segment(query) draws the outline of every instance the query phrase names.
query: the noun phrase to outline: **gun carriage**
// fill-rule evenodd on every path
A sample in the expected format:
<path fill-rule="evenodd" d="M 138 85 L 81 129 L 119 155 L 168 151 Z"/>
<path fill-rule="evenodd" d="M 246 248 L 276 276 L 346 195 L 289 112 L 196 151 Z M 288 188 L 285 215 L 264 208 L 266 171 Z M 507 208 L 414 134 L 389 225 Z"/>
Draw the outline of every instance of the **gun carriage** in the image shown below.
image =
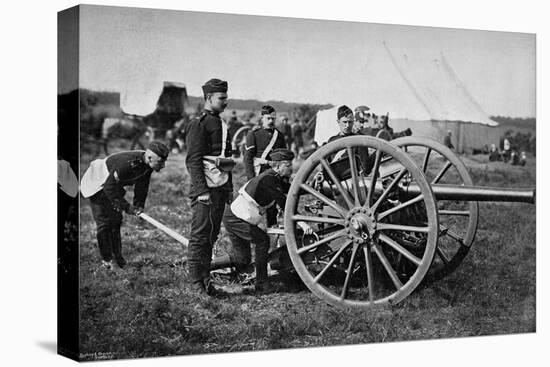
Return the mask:
<path fill-rule="evenodd" d="M 268 229 L 268 233 L 283 236 L 286 244 L 271 253 L 273 267 L 283 268 L 281 257 L 286 246 L 292 266 L 305 284 L 312 292 L 327 302 L 337 306 L 366 307 L 401 302 L 421 284 L 439 279 L 453 272 L 465 258 L 474 241 L 478 220 L 478 201 L 498 201 L 535 203 L 535 189 L 511 189 L 474 186 L 466 167 L 453 152 L 441 144 L 426 138 L 412 137 L 399 138 L 391 142 L 368 136 L 353 136 L 339 139 L 323 146 L 302 163 L 292 182 L 285 207 L 283 228 Z M 314 228 L 314 235 L 302 236 L 297 221 L 305 221 Z"/>

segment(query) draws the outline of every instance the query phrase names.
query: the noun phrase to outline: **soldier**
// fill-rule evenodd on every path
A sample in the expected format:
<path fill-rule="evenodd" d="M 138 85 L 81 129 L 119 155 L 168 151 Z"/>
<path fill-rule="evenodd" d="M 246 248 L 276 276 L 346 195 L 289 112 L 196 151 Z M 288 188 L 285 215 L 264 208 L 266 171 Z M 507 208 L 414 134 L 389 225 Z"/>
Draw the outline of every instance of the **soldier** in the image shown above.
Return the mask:
<path fill-rule="evenodd" d="M 288 116 L 282 116 L 280 125 L 279 129 L 283 134 L 287 149 L 291 149 L 292 147 L 292 129 L 288 121 L 289 120 Z"/>
<path fill-rule="evenodd" d="M 231 172 L 232 166 L 228 168 L 223 166 L 220 162 L 231 162 L 231 146 L 226 124 L 219 116 L 225 109 L 227 105 L 227 82 L 217 79 L 211 79 L 202 86 L 205 101 L 204 108 L 200 115 L 189 123 L 186 135 L 186 144 L 188 148 L 186 164 L 191 180 L 191 186 L 189 194 L 193 213 L 188 251 L 188 266 L 190 287 L 192 291 L 201 294 L 208 294 L 210 290 L 209 270 L 212 253 L 212 247 L 218 236 L 225 204 L 231 202 L 233 189 Z"/>
<path fill-rule="evenodd" d="M 301 122 L 297 119 L 295 119 L 294 122 L 291 127 L 293 143 L 293 148 L 292 150 L 294 151 L 295 155 L 298 155 L 303 147 L 304 143 L 303 136 L 303 130 Z"/>
<path fill-rule="evenodd" d="M 122 222 L 122 210 L 128 214 L 139 215 L 143 210 L 147 195 L 152 171 L 158 172 L 164 167 L 169 151 L 168 147 L 157 141 L 153 141 L 149 145 L 147 150 L 126 151 L 113 154 L 104 159 L 97 159 L 92 162 L 82 178 L 81 185 L 81 192 L 84 198 L 90 198 L 92 213 L 97 226 L 97 239 L 103 266 L 111 270 L 113 255 L 117 265 L 121 268 L 125 267 L 126 262 L 122 255 L 121 238 L 120 230 Z M 134 192 L 133 205 L 124 199 L 125 192 L 124 186 L 134 185 Z"/>
<path fill-rule="evenodd" d="M 338 108 L 337 113 L 337 120 L 339 128 L 339 133 L 329 138 L 327 142 L 330 142 L 346 136 L 355 135 L 354 128 L 354 115 L 352 110 L 346 105 L 343 105 Z"/>
<path fill-rule="evenodd" d="M 282 148 L 286 146 L 283 134 L 275 128 L 276 113 L 274 107 L 267 105 L 263 105 L 261 113 L 261 120 L 262 128 L 250 131 L 247 135 L 245 146 L 246 149 L 244 159 L 247 177 L 248 181 L 269 168 L 270 153 L 273 149 Z"/>
<path fill-rule="evenodd" d="M 368 111 L 371 109 L 368 107 L 363 105 L 355 108 L 355 116 L 354 114 L 355 119 L 353 127 L 353 133 L 358 133 L 362 131 L 366 126 L 365 125 L 370 117 L 370 113 Z"/>
<path fill-rule="evenodd" d="M 240 272 L 250 264 L 251 258 L 251 251 L 250 246 L 251 242 L 255 244 L 255 261 L 256 275 L 255 290 L 259 293 L 270 292 L 270 286 L 267 282 L 267 259 L 269 247 L 269 238 L 265 229 L 276 224 L 276 218 L 277 210 L 276 205 L 283 209 L 286 201 L 286 195 L 290 187 L 288 180 L 292 172 L 292 161 L 294 157 L 293 152 L 287 149 L 276 149 L 271 152 L 270 169 L 251 179 L 239 190 L 239 194 L 230 207 L 226 208 L 223 218 L 224 225 L 228 233 L 232 246 L 232 253 L 214 259 L 211 265 L 212 270 L 226 267 L 235 266 Z M 305 223 L 299 221 L 299 225 L 306 234 L 310 234 L 314 231 Z M 276 215 L 268 215 L 272 212 Z"/>
<path fill-rule="evenodd" d="M 337 140 L 344 137 L 356 135 L 362 135 L 362 132 L 358 131 L 354 132 L 354 113 L 347 105 L 341 105 L 337 111 L 337 120 L 339 127 L 339 133 L 329 138 L 327 143 Z M 360 147 L 356 149 L 363 167 L 370 167 L 371 165 L 368 159 L 368 149 Z M 347 157 L 346 149 L 343 149 L 328 157 L 329 162 L 333 163 Z M 345 162 L 345 171 L 347 171 L 349 164 Z M 345 176 L 344 173 L 335 172 L 340 176 Z"/>
<path fill-rule="evenodd" d="M 452 143 L 452 131 L 448 129 L 447 134 L 444 138 L 444 145 L 449 148 L 449 149 L 454 150 L 454 146 Z"/>

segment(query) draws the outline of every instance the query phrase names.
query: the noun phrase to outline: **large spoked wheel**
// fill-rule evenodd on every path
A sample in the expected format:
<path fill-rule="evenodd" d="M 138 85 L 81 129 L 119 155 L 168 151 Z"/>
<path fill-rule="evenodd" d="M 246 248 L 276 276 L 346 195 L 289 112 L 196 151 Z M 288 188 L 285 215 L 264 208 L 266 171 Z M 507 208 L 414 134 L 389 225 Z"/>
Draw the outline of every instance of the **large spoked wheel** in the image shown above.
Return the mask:
<path fill-rule="evenodd" d="M 235 133 L 232 139 L 232 148 L 234 153 L 238 156 L 243 155 L 243 148 L 246 141 L 246 137 L 248 133 L 251 129 L 250 126 L 241 126 Z"/>
<path fill-rule="evenodd" d="M 427 282 L 437 280 L 453 272 L 461 263 L 467 254 L 473 243 L 477 229 L 478 221 L 478 203 L 476 202 L 438 199 L 436 195 L 440 229 L 436 254 L 431 268 L 426 278 Z M 444 184 L 462 186 L 473 186 L 473 182 L 464 163 L 447 147 L 431 139 L 419 137 L 402 137 L 391 142 L 398 147 L 405 148 L 409 155 L 421 169 L 431 185 Z"/>
<path fill-rule="evenodd" d="M 303 163 L 291 185 L 285 207 L 285 237 L 290 257 L 294 267 L 302 280 L 312 292 L 329 303 L 338 306 L 366 307 L 401 302 L 418 286 L 430 268 L 436 249 L 439 225 L 435 200 L 430 187 L 422 172 L 410 157 L 398 148 L 383 140 L 365 136 L 354 136 L 339 139 L 322 147 Z M 298 222 L 304 222 L 312 228 L 317 236 L 316 240 L 306 244 L 298 239 L 303 224 Z M 408 197 L 405 188 L 409 185 L 416 185 L 419 189 L 417 194 Z M 415 219 L 407 216 L 409 207 L 415 207 Z M 387 167 L 387 160 L 391 160 L 391 167 Z"/>

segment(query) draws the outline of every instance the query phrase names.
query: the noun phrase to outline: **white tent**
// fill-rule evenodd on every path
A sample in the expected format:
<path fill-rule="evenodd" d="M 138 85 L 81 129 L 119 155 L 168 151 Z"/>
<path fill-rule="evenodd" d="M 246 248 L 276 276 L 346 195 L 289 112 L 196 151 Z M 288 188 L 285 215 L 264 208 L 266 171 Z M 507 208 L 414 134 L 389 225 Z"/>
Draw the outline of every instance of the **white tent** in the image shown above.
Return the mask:
<path fill-rule="evenodd" d="M 416 136 L 425 136 L 441 142 L 446 134 L 451 130 L 453 143 L 458 152 L 470 152 L 474 149 L 480 149 L 493 143 L 498 144 L 500 136 L 505 132 L 501 129 L 497 129 L 498 123 L 490 119 L 488 115 L 470 94 L 442 53 L 434 55 L 430 58 L 407 54 L 396 55 L 384 44 L 388 55 L 397 73 L 405 83 L 410 93 L 431 120 L 419 121 L 402 119 L 393 121 L 390 110 L 390 126 L 396 131 L 400 131 L 410 127 Z M 338 128 L 336 116 L 337 106 L 331 109 L 318 112 L 316 125 L 315 140 L 322 145 L 329 137 L 338 133 Z M 357 106 L 348 106 L 353 109 Z"/>

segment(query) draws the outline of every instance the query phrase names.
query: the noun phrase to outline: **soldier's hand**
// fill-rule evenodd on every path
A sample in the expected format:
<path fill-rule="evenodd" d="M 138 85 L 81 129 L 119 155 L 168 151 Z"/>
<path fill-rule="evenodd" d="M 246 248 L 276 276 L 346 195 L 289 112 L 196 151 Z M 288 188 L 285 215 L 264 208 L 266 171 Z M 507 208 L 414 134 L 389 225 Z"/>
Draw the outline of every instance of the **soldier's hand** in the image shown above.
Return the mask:
<path fill-rule="evenodd" d="M 136 209 L 133 205 L 129 205 L 127 209 L 126 208 L 125 212 L 130 215 L 135 215 Z"/>
<path fill-rule="evenodd" d="M 304 234 L 309 235 L 313 234 L 314 231 L 313 230 L 308 224 L 302 221 L 298 221 L 300 222 L 297 222 L 298 226 L 303 230 Z"/>
<path fill-rule="evenodd" d="M 256 226 L 262 230 L 262 231 L 267 232 L 267 227 L 265 222 L 263 221 L 262 221 Z"/>
<path fill-rule="evenodd" d="M 233 192 L 229 192 L 227 196 L 226 203 L 229 205 L 233 202 L 234 196 Z"/>
<path fill-rule="evenodd" d="M 139 216 L 144 210 L 144 208 L 140 207 L 135 207 L 134 210 L 134 214 L 135 216 Z"/>
<path fill-rule="evenodd" d="M 206 193 L 201 195 L 200 194 L 197 198 L 197 201 L 201 203 L 206 205 L 210 205 L 211 204 L 210 193 Z"/>

